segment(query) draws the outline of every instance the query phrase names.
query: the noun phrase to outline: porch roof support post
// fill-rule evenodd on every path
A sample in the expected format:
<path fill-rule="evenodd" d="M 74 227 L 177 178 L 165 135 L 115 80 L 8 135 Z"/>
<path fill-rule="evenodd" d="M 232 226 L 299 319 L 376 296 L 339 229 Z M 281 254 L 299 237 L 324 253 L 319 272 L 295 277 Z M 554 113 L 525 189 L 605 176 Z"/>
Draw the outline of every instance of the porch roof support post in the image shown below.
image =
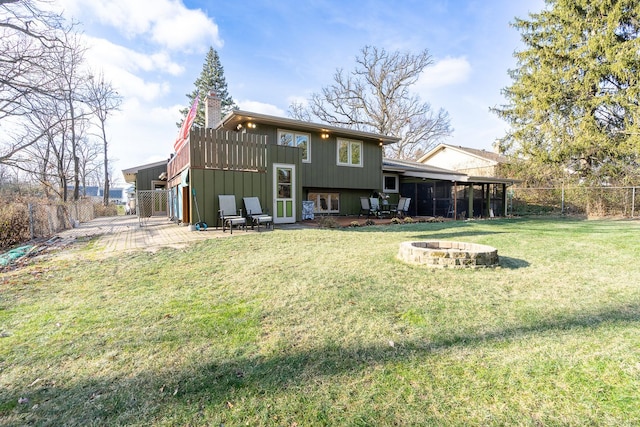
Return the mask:
<path fill-rule="evenodd" d="M 454 220 L 456 220 L 458 219 L 457 210 L 457 183 L 458 182 L 454 181 L 454 191 L 453 195 L 454 201 L 453 199 L 454 205 Z"/>
<path fill-rule="evenodd" d="M 474 197 L 474 190 L 473 185 L 471 182 L 469 186 L 468 199 L 468 218 L 471 219 L 474 217 L 473 207 Z"/>
<path fill-rule="evenodd" d="M 502 201 L 504 213 L 504 217 L 506 218 L 508 214 L 507 198 L 506 189 L 506 185 L 504 182 L 502 185 Z"/>
<path fill-rule="evenodd" d="M 486 186 L 486 209 L 485 207 L 486 218 L 490 218 L 491 216 L 491 184 L 487 183 Z"/>
<path fill-rule="evenodd" d="M 436 195 L 437 183 L 438 182 L 434 181 L 432 187 L 431 198 L 432 196 L 432 216 L 435 217 L 436 217 L 436 208 L 437 202 Z M 416 186 L 417 188 L 417 183 Z"/>

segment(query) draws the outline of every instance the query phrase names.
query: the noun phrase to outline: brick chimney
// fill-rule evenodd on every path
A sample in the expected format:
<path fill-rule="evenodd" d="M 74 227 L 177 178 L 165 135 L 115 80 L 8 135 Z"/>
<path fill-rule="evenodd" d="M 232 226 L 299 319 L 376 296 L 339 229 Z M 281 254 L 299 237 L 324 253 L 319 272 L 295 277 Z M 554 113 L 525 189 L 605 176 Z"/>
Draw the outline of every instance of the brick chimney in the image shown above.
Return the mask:
<path fill-rule="evenodd" d="M 218 125 L 222 118 L 221 105 L 221 100 L 214 91 L 210 91 L 206 97 L 205 118 L 205 127 L 215 129 Z"/>

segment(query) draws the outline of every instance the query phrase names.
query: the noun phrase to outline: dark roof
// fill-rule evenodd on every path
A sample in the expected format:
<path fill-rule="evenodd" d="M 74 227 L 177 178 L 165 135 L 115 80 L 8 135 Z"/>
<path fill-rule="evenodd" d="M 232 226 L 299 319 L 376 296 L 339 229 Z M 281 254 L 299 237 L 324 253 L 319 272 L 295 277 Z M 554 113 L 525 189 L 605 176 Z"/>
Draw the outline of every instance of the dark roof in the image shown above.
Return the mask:
<path fill-rule="evenodd" d="M 296 129 L 322 133 L 327 133 L 339 137 L 368 139 L 378 141 L 384 145 L 390 144 L 398 142 L 401 138 L 346 128 L 288 118 L 240 110 L 233 110 L 223 118 L 221 122 L 218 126 L 228 130 L 236 130 L 241 124 L 243 127 L 246 122 L 251 122 L 275 126 L 291 127 Z"/>
<path fill-rule="evenodd" d="M 467 176 L 463 173 L 437 167 L 413 161 L 406 160 L 383 158 L 383 171 L 392 172 L 399 172 L 405 175 L 434 179 L 451 180 L 461 181 Z"/>
<path fill-rule="evenodd" d="M 397 173 L 406 176 L 442 180 L 480 184 L 503 183 L 509 185 L 522 181 L 508 178 L 485 177 L 477 176 L 470 176 L 464 173 L 437 167 L 418 162 L 405 160 L 383 158 L 383 172 Z"/>

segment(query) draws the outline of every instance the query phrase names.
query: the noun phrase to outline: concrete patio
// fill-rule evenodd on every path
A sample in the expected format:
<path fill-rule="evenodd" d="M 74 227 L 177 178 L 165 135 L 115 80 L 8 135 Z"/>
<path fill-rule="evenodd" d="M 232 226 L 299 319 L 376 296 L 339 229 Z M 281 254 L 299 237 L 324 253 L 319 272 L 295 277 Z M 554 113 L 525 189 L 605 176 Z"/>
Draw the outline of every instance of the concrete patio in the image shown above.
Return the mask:
<path fill-rule="evenodd" d="M 114 217 L 100 217 L 85 223 L 81 223 L 78 227 L 60 233 L 56 236 L 64 241 L 76 241 L 98 236 L 93 247 L 106 253 L 114 253 L 139 250 L 154 251 L 162 247 L 171 247 L 178 248 L 185 247 L 188 243 L 215 238 L 220 238 L 241 236 L 258 232 L 248 228 L 247 232 L 235 229 L 233 235 L 227 231 L 223 233 L 221 228 L 211 227 L 204 231 L 192 231 L 190 227 L 176 224 L 165 217 L 152 217 L 141 220 L 136 216 L 116 216 Z"/>
<path fill-rule="evenodd" d="M 62 232 L 56 235 L 56 239 L 66 245 L 91 238 L 97 237 L 93 244 L 93 248 L 105 254 L 112 254 L 138 250 L 155 251 L 163 247 L 182 248 L 193 242 L 217 238 L 239 237 L 259 233 L 272 232 L 262 227 L 260 232 L 249 227 L 246 232 L 241 229 L 234 229 L 233 235 L 229 231 L 223 232 L 221 228 L 210 227 L 204 231 L 193 231 L 190 226 L 180 225 L 170 221 L 167 217 L 152 217 L 139 220 L 138 216 L 115 216 L 113 217 L 100 217 L 81 224 L 77 227 Z M 288 230 L 320 227 L 321 217 L 315 219 L 303 221 L 292 224 L 280 224 L 275 226 L 275 230 Z M 337 216 L 333 218 L 339 227 L 347 227 L 353 220 L 363 224 L 368 218 L 353 216 Z M 374 218 L 373 222 L 378 225 L 389 224 L 390 219 L 384 219 Z"/>

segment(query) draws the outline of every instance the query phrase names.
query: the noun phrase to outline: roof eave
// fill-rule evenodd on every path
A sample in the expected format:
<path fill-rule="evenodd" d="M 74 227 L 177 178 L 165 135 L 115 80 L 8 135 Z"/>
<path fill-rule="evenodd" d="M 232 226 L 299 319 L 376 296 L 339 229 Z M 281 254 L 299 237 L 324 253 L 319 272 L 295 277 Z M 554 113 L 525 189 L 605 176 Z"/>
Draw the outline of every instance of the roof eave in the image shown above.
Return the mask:
<path fill-rule="evenodd" d="M 384 146 L 399 142 L 401 138 L 334 126 L 269 115 L 240 110 L 233 110 L 223 118 L 218 127 L 228 130 L 237 130 L 238 125 L 250 121 L 262 124 L 285 127 L 289 126 L 297 129 L 320 133 L 325 132 L 340 137 L 354 137 L 363 138 L 380 141 Z"/>

